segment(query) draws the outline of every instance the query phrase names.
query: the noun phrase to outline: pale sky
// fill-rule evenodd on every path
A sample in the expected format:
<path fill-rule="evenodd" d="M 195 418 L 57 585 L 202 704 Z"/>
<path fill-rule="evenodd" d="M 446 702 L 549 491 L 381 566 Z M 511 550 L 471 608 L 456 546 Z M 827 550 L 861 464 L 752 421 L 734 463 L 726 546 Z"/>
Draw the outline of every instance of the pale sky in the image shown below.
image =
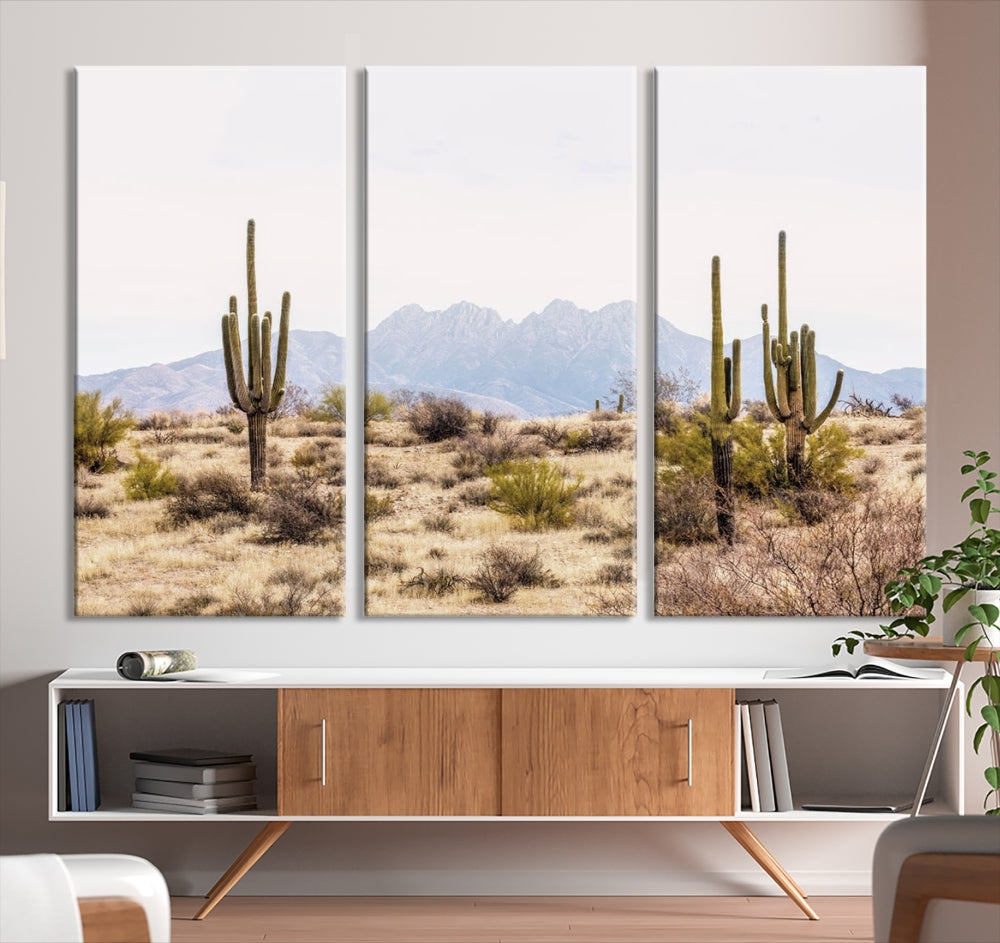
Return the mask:
<path fill-rule="evenodd" d="M 368 328 L 409 302 L 433 311 L 463 300 L 494 309 L 515 322 L 559 297 L 590 310 L 636 296 L 635 69 L 629 68 L 382 68 L 367 69 L 368 193 Z"/>
<path fill-rule="evenodd" d="M 345 72 L 343 68 L 251 67 L 89 67 L 78 70 L 78 372 L 82 375 L 180 359 L 222 346 L 220 321 L 232 293 L 237 296 L 243 336 L 246 332 L 245 238 L 247 219 L 256 220 L 256 265 L 259 311 L 279 312 L 282 292 L 291 292 L 291 328 L 345 333 Z"/>
<path fill-rule="evenodd" d="M 925 364 L 925 74 L 923 68 L 678 68 L 657 69 L 657 259 L 658 313 L 683 330 L 706 338 L 711 332 L 711 256 L 720 255 L 723 316 L 726 341 L 760 333 L 760 303 L 767 303 L 772 326 L 777 323 L 777 246 L 779 230 L 786 230 L 789 330 L 807 322 L 817 333 L 817 350 L 853 367 L 874 371 Z"/>

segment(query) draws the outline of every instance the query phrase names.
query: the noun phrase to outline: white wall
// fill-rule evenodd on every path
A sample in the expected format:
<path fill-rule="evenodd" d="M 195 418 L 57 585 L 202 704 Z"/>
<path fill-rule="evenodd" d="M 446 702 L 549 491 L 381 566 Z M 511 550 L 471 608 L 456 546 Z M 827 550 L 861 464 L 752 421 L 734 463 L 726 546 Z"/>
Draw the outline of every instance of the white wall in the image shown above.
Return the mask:
<path fill-rule="evenodd" d="M 360 66 L 393 64 L 625 64 L 639 67 L 639 307 L 651 329 L 654 294 L 652 242 L 652 68 L 659 64 L 928 64 L 929 546 L 953 542 L 966 523 L 957 501 L 957 460 L 963 447 L 987 448 L 1000 456 L 1000 291 L 996 269 L 1000 248 L 1000 119 L 998 115 L 1000 3 L 957 0 L 863 2 L 764 0 L 700 2 L 417 0 L 406 2 L 230 2 L 82 0 L 43 3 L 3 0 L 0 17 L 0 176 L 8 182 L 7 263 L 8 360 L 0 365 L 0 737 L 3 851 L 114 849 L 147 855 L 168 871 L 176 891 L 204 891 L 250 837 L 254 828 L 235 823 L 162 825 L 49 824 L 45 819 L 44 686 L 65 665 L 111 665 L 122 650 L 147 647 L 194 647 L 204 664 L 583 665 L 795 664 L 823 660 L 845 623 L 831 620 L 651 619 L 649 522 L 640 531 L 641 614 L 632 620 L 366 620 L 361 617 L 359 567 L 349 575 L 349 613 L 344 620 L 78 620 L 71 617 L 73 564 L 70 435 L 74 364 L 74 65 L 343 64 L 349 66 L 349 130 L 360 140 Z M 770 892 L 768 884 L 717 826 L 693 824 L 422 824 L 337 825 L 292 829 L 241 886 L 247 891 L 557 893 Z M 875 826 L 861 824 L 837 829 L 776 824 L 760 828 L 761 837 L 809 891 L 864 890 Z M 363 232 L 359 188 L 352 185 L 349 297 L 360 325 Z M 361 486 L 360 449 L 350 452 L 348 486 Z M 348 519 L 350 546 L 360 550 L 358 514 Z M 350 150 L 351 182 L 360 180 L 360 149 Z M 967 790 L 970 810 L 982 802 L 978 782 Z M 640 498 L 649 508 L 651 480 L 642 478 Z"/>

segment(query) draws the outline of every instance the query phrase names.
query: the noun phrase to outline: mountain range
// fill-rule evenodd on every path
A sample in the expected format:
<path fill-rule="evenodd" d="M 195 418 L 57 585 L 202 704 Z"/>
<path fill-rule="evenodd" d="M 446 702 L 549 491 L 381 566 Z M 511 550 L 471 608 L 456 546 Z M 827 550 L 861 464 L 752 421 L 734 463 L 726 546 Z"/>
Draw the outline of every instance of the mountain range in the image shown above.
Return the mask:
<path fill-rule="evenodd" d="M 596 398 L 608 401 L 619 372 L 632 373 L 636 362 L 636 309 L 633 301 L 614 302 L 596 311 L 586 311 L 566 300 L 556 300 L 518 322 L 503 319 L 495 310 L 462 301 L 442 311 L 427 311 L 414 303 L 397 310 L 367 333 L 367 380 L 369 387 L 386 391 L 406 389 L 460 397 L 473 408 L 524 417 L 562 414 L 592 409 Z M 124 406 L 136 412 L 213 410 L 229 401 L 221 348 L 179 361 L 78 377 L 79 391 L 101 390 L 105 399 L 120 398 Z M 889 404 L 896 393 L 919 403 L 925 400 L 925 369 L 909 367 L 877 373 L 856 370 L 818 353 L 818 400 L 826 402 L 838 368 L 845 371 L 842 393 Z M 292 330 L 289 335 L 287 379 L 315 396 L 329 382 L 344 382 L 344 338 L 329 332 Z M 667 373 L 685 370 L 699 390 L 709 390 L 711 340 L 683 332 L 663 318 L 657 318 L 656 350 L 658 367 Z M 742 398 L 763 399 L 761 334 L 743 339 Z"/>

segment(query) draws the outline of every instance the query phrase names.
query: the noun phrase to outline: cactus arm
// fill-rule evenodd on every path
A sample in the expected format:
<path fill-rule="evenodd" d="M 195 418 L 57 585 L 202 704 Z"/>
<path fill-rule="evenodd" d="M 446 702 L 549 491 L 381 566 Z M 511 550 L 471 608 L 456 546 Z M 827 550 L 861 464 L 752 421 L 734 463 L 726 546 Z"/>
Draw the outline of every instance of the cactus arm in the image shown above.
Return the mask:
<path fill-rule="evenodd" d="M 800 333 L 800 337 L 802 345 L 801 364 L 801 373 L 803 392 L 803 410 L 804 420 L 807 425 L 815 418 L 817 401 L 817 380 L 815 362 L 815 331 L 811 330 L 807 325 L 803 323 Z"/>
<path fill-rule="evenodd" d="M 277 354 L 270 396 L 269 411 L 276 409 L 284 395 L 290 318 L 290 292 L 283 292 L 278 335 Z"/>
<path fill-rule="evenodd" d="M 736 419 L 740 411 L 742 399 L 741 394 L 741 342 L 738 338 L 732 341 L 732 359 L 726 358 L 729 368 L 727 372 L 727 397 L 729 405 L 728 418 L 731 422 Z"/>
<path fill-rule="evenodd" d="M 250 413 L 253 407 L 245 379 L 241 359 L 238 319 L 234 310 L 228 315 L 223 316 L 223 346 L 227 383 L 233 403 L 245 413 Z"/>
<path fill-rule="evenodd" d="M 763 364 L 763 376 L 765 396 L 765 400 L 772 414 L 777 421 L 781 421 L 782 417 L 776 397 L 772 369 L 772 349 L 773 345 L 770 335 L 770 328 L 767 315 L 767 305 L 763 303 L 761 307 L 762 329 Z"/>
<path fill-rule="evenodd" d="M 810 434 L 814 432 L 826 421 L 839 399 L 840 394 L 844 377 L 843 370 L 838 370 L 836 377 L 833 391 L 829 401 L 823 411 L 813 420 L 809 422 L 807 427 Z"/>
<path fill-rule="evenodd" d="M 267 311 L 261 323 L 261 355 L 262 359 L 261 376 L 261 411 L 270 412 L 271 385 L 272 381 L 271 348 L 271 330 L 272 320 L 271 313 Z"/>

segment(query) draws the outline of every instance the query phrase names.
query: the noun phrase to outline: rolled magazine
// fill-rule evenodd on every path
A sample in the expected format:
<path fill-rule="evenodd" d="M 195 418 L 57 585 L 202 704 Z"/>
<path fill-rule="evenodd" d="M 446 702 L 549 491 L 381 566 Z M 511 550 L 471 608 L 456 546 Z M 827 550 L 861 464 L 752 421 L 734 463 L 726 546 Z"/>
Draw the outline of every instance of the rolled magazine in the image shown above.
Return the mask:
<path fill-rule="evenodd" d="M 198 665 L 196 653 L 190 650 L 158 650 L 151 651 L 126 652 L 119 657 L 117 663 L 117 673 L 126 680 L 141 680 L 165 674 L 193 670 Z"/>

